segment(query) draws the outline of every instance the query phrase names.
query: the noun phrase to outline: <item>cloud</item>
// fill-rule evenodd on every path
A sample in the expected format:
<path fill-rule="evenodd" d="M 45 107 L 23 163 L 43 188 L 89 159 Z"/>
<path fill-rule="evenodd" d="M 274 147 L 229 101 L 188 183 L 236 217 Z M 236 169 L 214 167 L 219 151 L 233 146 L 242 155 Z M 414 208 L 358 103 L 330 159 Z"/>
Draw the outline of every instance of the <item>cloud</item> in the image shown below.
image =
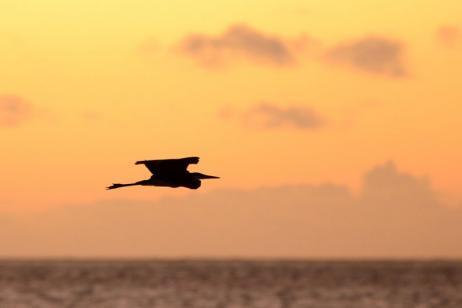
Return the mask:
<path fill-rule="evenodd" d="M 405 65 L 402 58 L 403 54 L 403 45 L 399 42 L 388 38 L 371 36 L 338 45 L 328 50 L 326 55 L 328 60 L 337 63 L 350 65 L 352 67 L 369 73 L 394 77 L 402 77 L 406 75 Z"/>
<path fill-rule="evenodd" d="M 245 123 L 254 126 L 266 128 L 270 128 L 291 127 L 299 129 L 316 129 L 322 126 L 324 122 L 318 114 L 313 109 L 302 106 L 279 107 L 279 106 L 267 103 L 261 103 L 248 111 L 244 116 Z"/>
<path fill-rule="evenodd" d="M 385 164 L 372 169 L 365 177 L 365 182 L 363 190 L 362 197 L 367 203 L 382 204 L 393 209 L 394 205 L 393 201 L 398 200 L 409 206 L 416 204 L 420 207 L 423 206 L 428 207 L 436 205 L 438 203 L 435 192 L 433 191 L 427 178 L 417 178 L 411 175 L 404 173 L 400 173 L 393 162 L 389 162 Z"/>
<path fill-rule="evenodd" d="M 301 49 L 308 41 L 307 36 L 301 36 L 298 40 L 289 41 L 275 35 L 262 33 L 244 24 L 238 24 L 230 27 L 223 33 L 217 36 L 212 36 L 200 34 L 193 34 L 186 37 L 179 43 L 178 49 L 182 53 L 193 58 L 203 65 L 209 67 L 214 67 L 222 65 L 230 59 L 241 58 L 258 62 L 281 66 L 293 64 L 295 61 L 294 49 Z"/>
<path fill-rule="evenodd" d="M 7 127 L 11 127 L 19 125 L 29 118 L 31 114 L 32 108 L 31 104 L 22 98 L 18 96 L 12 95 L 0 95 L 0 126 Z"/>
<path fill-rule="evenodd" d="M 440 43 L 446 46 L 451 47 L 455 45 L 457 43 L 461 41 L 462 37 L 462 31 L 458 28 L 454 26 L 442 26 L 437 30 L 436 35 L 437 38 Z"/>
<path fill-rule="evenodd" d="M 399 171 L 392 162 L 375 167 L 365 175 L 363 188 L 358 195 L 353 194 L 346 186 L 332 184 L 288 186 L 243 190 L 237 189 L 195 194 L 148 203 L 131 200 L 106 201 L 93 204 L 56 209 L 33 215 L 3 215 L 0 237 L 3 255 L 105 256 L 210 257 L 337 257 L 462 257 L 462 246 L 458 245 L 462 231 L 462 209 L 449 209 L 436 202 L 438 196 L 431 188 L 428 180 Z"/>
<path fill-rule="evenodd" d="M 324 61 L 331 64 L 343 64 L 368 73 L 398 78 L 407 75 L 406 65 L 403 59 L 404 49 L 403 44 L 396 40 L 385 37 L 371 36 L 349 41 L 335 45 L 331 48 L 323 48 L 321 43 L 317 40 L 304 34 L 294 39 L 289 39 L 282 37 L 263 33 L 244 24 L 237 24 L 231 26 L 221 34 L 214 36 L 202 34 L 191 34 L 182 39 L 176 48 L 181 53 L 192 58 L 202 65 L 208 68 L 215 68 L 224 66 L 238 59 L 243 59 L 257 63 L 279 66 L 290 66 L 296 63 L 309 46 L 315 54 L 320 52 Z M 453 29 L 446 32 L 454 32 Z"/>

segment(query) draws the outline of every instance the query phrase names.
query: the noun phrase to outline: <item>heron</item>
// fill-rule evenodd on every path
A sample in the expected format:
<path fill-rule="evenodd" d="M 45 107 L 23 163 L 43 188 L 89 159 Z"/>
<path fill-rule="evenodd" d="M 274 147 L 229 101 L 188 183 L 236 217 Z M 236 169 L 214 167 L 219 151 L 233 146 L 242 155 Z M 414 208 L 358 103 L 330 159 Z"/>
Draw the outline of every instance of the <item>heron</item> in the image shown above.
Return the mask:
<path fill-rule="evenodd" d="M 201 185 L 201 180 L 206 179 L 218 179 L 219 177 L 207 175 L 196 172 L 189 172 L 187 169 L 190 164 L 197 164 L 199 161 L 199 157 L 184 157 L 186 158 L 172 159 L 146 160 L 136 162 L 135 164 L 138 165 L 142 164 L 153 174 L 149 179 L 127 184 L 113 184 L 106 189 L 110 190 L 123 187 L 140 185 L 143 186 L 159 186 L 175 188 L 180 187 L 185 187 L 191 189 L 198 189 Z"/>

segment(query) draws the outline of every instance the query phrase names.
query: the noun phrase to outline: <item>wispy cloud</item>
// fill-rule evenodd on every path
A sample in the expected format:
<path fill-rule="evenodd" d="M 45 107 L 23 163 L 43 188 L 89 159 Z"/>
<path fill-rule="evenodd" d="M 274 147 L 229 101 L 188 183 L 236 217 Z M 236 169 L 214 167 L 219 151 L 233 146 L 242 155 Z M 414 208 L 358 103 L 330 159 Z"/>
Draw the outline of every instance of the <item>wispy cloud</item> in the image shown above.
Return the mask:
<path fill-rule="evenodd" d="M 187 35 L 174 48 L 182 54 L 195 60 L 201 65 L 208 68 L 219 68 L 243 59 L 258 64 L 268 64 L 274 66 L 294 67 L 304 57 L 315 57 L 328 64 L 348 66 L 357 70 L 372 74 L 398 78 L 406 76 L 408 72 L 404 58 L 405 45 L 399 40 L 383 36 L 368 36 L 335 44 L 330 48 L 326 47 L 317 39 L 304 34 L 292 39 L 262 32 L 244 24 L 235 24 L 219 35 L 195 34 Z M 444 30 L 449 33 L 443 34 L 454 39 L 455 32 L 453 28 Z"/>
<path fill-rule="evenodd" d="M 301 48 L 310 40 L 306 36 L 302 36 L 294 40 L 288 40 L 276 35 L 266 34 L 250 27 L 244 24 L 238 24 L 230 27 L 220 35 L 214 36 L 199 34 L 192 34 L 186 37 L 179 43 L 178 48 L 180 52 L 195 59 L 201 64 L 208 67 L 214 67 L 222 65 L 231 59 L 242 58 L 252 61 L 280 66 L 289 65 L 295 63 L 295 54 L 294 49 Z"/>
<path fill-rule="evenodd" d="M 442 44 L 446 46 L 451 47 L 462 40 L 462 30 L 457 27 L 447 25 L 449 26 L 443 26 L 438 29 L 436 33 L 437 40 Z"/>
<path fill-rule="evenodd" d="M 309 107 L 301 105 L 293 105 L 284 107 L 270 103 L 264 102 L 255 105 L 246 110 L 242 111 L 227 107 L 223 108 L 219 113 L 219 116 L 227 120 L 235 120 L 242 123 L 243 125 L 260 129 L 274 129 L 293 128 L 303 130 L 312 130 L 317 129 L 325 125 L 324 119 L 313 109 Z"/>
<path fill-rule="evenodd" d="M 256 106 L 255 106 L 245 113 L 244 118 L 246 123 L 265 128 L 272 128 L 291 127 L 299 129 L 316 129 L 322 126 L 324 122 L 320 115 L 311 108 L 303 106 L 296 106 L 282 107 L 268 103 L 262 103 Z"/>
<path fill-rule="evenodd" d="M 402 77 L 406 75 L 406 70 L 403 58 L 403 44 L 395 40 L 383 37 L 373 36 L 372 36 L 337 45 L 327 51 L 326 56 L 327 60 L 331 61 L 335 64 L 345 64 L 355 68 L 369 73 L 394 77 Z"/>
<path fill-rule="evenodd" d="M 330 184 L 274 187 L 249 190 L 225 190 L 166 199 L 150 203 L 125 200 L 103 202 L 51 210 L 41 214 L 20 217 L 0 213 L 2 253 L 11 255 L 122 256 L 153 256 L 162 257 L 183 256 L 302 257 L 432 257 L 437 256 L 462 257 L 462 246 L 455 244 L 460 242 L 462 209 L 450 209 L 441 205 L 428 180 L 399 170 L 393 163 L 386 163 L 375 167 L 365 175 L 363 187 L 357 195 L 346 186 Z"/>
<path fill-rule="evenodd" d="M 20 96 L 12 95 L 0 95 L 0 126 L 7 127 L 11 127 L 19 125 L 31 116 L 32 109 L 32 105 L 27 101 Z"/>

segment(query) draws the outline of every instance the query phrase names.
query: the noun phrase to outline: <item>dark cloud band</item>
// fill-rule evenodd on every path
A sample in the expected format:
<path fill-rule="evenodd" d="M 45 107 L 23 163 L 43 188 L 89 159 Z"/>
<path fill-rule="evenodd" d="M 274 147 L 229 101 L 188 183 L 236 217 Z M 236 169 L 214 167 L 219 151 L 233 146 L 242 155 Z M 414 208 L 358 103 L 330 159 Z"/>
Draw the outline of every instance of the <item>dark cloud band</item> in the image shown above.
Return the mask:
<path fill-rule="evenodd" d="M 462 256 L 462 245 L 455 245 L 460 241 L 462 209 L 450 209 L 442 206 L 427 180 L 397 170 L 393 163 L 387 163 L 374 168 L 365 175 L 363 188 L 355 195 L 348 187 L 333 184 L 286 186 L 248 190 L 233 189 L 190 195 L 185 198 L 172 198 L 146 203 L 134 200 L 109 201 L 50 210 L 45 213 L 15 219 L 0 212 L 2 252 L 17 255 L 52 255 L 93 256 L 101 253 L 108 256 L 223 256 L 308 257 L 397 257 Z"/>

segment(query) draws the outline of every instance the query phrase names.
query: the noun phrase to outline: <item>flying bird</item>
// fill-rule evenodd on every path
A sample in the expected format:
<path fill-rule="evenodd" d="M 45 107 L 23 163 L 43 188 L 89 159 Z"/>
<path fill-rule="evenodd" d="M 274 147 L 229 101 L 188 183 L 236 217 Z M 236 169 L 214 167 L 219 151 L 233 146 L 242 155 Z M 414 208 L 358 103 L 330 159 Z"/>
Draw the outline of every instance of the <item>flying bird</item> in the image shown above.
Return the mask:
<path fill-rule="evenodd" d="M 191 189 L 198 189 L 201 185 L 201 179 L 216 179 L 220 177 L 207 175 L 196 172 L 189 172 L 187 169 L 190 164 L 197 164 L 199 161 L 199 157 L 185 157 L 187 158 L 173 159 L 150 160 L 138 161 L 135 163 L 136 165 L 143 164 L 153 174 L 150 179 L 139 181 L 134 183 L 122 184 L 114 184 L 106 188 L 109 190 L 122 187 L 139 185 L 144 186 L 160 186 L 176 188 L 179 187 L 185 187 Z"/>

